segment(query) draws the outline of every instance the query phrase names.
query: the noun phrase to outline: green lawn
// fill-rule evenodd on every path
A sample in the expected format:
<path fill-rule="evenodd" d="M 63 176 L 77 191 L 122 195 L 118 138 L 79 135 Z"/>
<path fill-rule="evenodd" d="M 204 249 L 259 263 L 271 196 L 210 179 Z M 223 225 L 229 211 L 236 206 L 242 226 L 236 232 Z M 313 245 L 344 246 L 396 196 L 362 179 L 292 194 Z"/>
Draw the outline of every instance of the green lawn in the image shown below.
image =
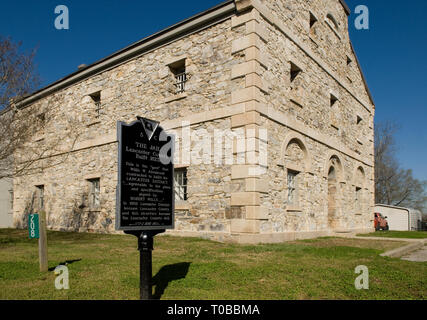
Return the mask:
<path fill-rule="evenodd" d="M 374 236 L 375 237 L 380 237 L 399 238 L 418 239 L 422 239 L 427 238 L 427 231 L 377 231 L 377 232 L 366 234 L 358 234 L 358 236 L 363 236 L 370 237 Z"/>
<path fill-rule="evenodd" d="M 192 238 L 183 238 L 167 236 L 156 236 L 153 255 L 154 294 L 156 298 L 167 299 L 427 299 L 427 263 L 413 262 L 378 256 L 382 252 L 405 244 L 397 241 L 379 241 L 337 238 L 325 238 L 270 245 L 247 245 L 227 244 Z M 55 274 L 51 271 L 43 274 L 38 271 L 37 241 L 27 239 L 27 230 L 2 229 L 0 233 L 0 299 L 137 299 L 139 295 L 139 254 L 136 248 L 136 238 L 132 236 L 48 232 L 49 267 L 52 271 L 57 264 L 68 262 L 70 290 L 56 290 L 54 286 Z M 366 265 L 369 269 L 369 290 L 355 290 L 354 281 L 357 276 L 354 271 L 357 265 Z"/>

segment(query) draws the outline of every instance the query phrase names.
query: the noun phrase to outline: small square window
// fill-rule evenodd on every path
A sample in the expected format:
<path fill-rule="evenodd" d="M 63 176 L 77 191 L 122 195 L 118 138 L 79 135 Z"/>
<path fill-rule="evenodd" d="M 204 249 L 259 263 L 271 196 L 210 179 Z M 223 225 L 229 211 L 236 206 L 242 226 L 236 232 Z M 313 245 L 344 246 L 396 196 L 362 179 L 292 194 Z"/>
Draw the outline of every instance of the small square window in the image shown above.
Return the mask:
<path fill-rule="evenodd" d="M 356 120 L 356 124 L 358 125 L 364 120 L 359 116 L 357 116 Z"/>
<path fill-rule="evenodd" d="M 352 62 L 351 58 L 348 56 L 347 57 L 347 65 L 350 66 Z"/>
<path fill-rule="evenodd" d="M 338 99 L 335 95 L 331 94 L 330 95 L 330 105 L 331 107 L 335 105 L 338 100 Z"/>
<path fill-rule="evenodd" d="M 290 62 L 290 79 L 292 83 L 298 75 L 299 74 L 302 72 L 302 69 L 300 68 L 292 62 Z"/>
<path fill-rule="evenodd" d="M 88 180 L 90 185 L 88 186 L 90 187 L 89 194 L 89 206 L 92 208 L 98 208 L 100 205 L 100 179 L 98 178 L 94 178 L 96 179 L 92 179 Z"/>
<path fill-rule="evenodd" d="M 175 80 L 176 94 L 185 92 L 185 85 L 187 81 L 187 76 L 185 63 L 185 59 L 181 60 L 173 63 L 169 65 L 169 67 L 174 76 Z"/>
<path fill-rule="evenodd" d="M 90 94 L 90 96 L 93 102 L 94 102 L 95 108 L 95 112 L 96 118 L 99 118 L 101 111 L 101 105 L 102 107 L 101 100 L 101 91 L 97 91 L 97 92 Z"/>
<path fill-rule="evenodd" d="M 174 182 L 175 196 L 175 200 L 187 201 L 187 170 L 188 169 L 184 168 L 182 169 L 175 169 L 174 172 Z"/>
<path fill-rule="evenodd" d="M 314 13 L 310 12 L 310 21 L 309 19 L 310 25 L 310 30 L 318 20 L 313 14 Z"/>

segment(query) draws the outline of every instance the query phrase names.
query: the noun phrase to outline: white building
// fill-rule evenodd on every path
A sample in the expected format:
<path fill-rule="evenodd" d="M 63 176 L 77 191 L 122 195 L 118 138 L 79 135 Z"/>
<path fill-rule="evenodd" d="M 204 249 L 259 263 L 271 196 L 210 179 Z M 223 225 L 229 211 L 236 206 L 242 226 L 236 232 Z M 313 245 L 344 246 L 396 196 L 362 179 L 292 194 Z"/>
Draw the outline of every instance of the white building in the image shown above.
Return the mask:
<path fill-rule="evenodd" d="M 375 213 L 381 213 L 385 218 L 386 216 L 389 226 L 389 230 L 404 231 L 412 231 L 419 230 L 420 226 L 420 223 L 422 219 L 422 215 L 420 211 L 414 209 L 394 206 L 381 204 L 376 204 L 375 209 Z"/>
<path fill-rule="evenodd" d="M 12 199 L 13 194 L 12 187 L 12 183 L 10 179 L 3 178 L 5 179 L 0 179 L 0 228 L 8 228 L 12 227 L 13 223 Z"/>

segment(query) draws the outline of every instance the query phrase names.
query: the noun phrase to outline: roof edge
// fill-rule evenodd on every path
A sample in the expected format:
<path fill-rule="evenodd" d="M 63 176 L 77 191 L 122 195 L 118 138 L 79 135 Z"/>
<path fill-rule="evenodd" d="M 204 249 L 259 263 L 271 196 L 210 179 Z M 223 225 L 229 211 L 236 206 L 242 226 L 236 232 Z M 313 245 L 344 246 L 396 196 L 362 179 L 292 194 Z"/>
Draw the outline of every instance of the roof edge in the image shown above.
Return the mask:
<path fill-rule="evenodd" d="M 360 64 L 360 62 L 358 58 L 351 40 L 350 41 L 350 46 L 353 53 L 355 57 L 358 68 L 360 72 L 365 89 L 368 95 L 371 102 L 375 109 L 375 103 L 373 99 L 373 97 L 369 88 L 367 82 L 366 78 Z"/>
<path fill-rule="evenodd" d="M 384 204 L 375 204 L 375 207 L 378 206 L 390 208 L 396 209 L 400 209 L 408 211 L 409 214 L 410 208 L 396 206 Z"/>
<path fill-rule="evenodd" d="M 345 11 L 348 17 L 351 13 L 351 10 L 350 9 L 346 3 L 345 0 L 339 0 L 341 4 L 344 8 Z"/>
<path fill-rule="evenodd" d="M 153 34 L 142 39 L 99 60 L 60 79 L 28 95 L 15 100 L 15 105 L 19 108 L 23 108 L 57 91 L 84 80 L 94 75 L 107 70 L 131 60 L 149 51 L 178 39 L 185 35 L 188 35 L 220 22 L 229 17 L 236 12 L 236 9 L 234 0 L 227 0 L 215 6 Z"/>

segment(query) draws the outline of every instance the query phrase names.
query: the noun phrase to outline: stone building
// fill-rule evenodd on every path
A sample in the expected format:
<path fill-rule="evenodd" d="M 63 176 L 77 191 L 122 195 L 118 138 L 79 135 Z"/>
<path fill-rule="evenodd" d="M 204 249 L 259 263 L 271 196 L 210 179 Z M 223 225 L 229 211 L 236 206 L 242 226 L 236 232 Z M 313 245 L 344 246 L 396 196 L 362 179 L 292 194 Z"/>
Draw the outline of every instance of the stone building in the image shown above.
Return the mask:
<path fill-rule="evenodd" d="M 116 125 L 117 120 L 129 122 L 140 116 L 158 120 L 164 129 L 175 132 L 179 148 L 175 156 L 176 218 L 175 229 L 170 234 L 196 236 L 222 241 L 249 242 L 278 242 L 294 239 L 330 235 L 336 232 L 361 232 L 373 230 L 374 183 L 373 132 L 374 104 L 351 43 L 348 31 L 349 7 L 341 0 L 236 0 L 226 2 L 135 43 L 89 66 L 81 66 L 77 71 L 17 102 L 17 107 L 39 113 L 41 119 L 50 119 L 43 131 L 36 135 L 30 145 L 48 149 L 40 160 L 37 170 L 14 179 L 14 224 L 24 227 L 27 213 L 42 205 L 47 211 L 48 227 L 57 230 L 72 230 L 95 232 L 114 232 L 115 206 L 115 192 L 117 181 L 117 148 Z M 219 138 L 223 142 L 223 149 L 214 147 Z"/>

